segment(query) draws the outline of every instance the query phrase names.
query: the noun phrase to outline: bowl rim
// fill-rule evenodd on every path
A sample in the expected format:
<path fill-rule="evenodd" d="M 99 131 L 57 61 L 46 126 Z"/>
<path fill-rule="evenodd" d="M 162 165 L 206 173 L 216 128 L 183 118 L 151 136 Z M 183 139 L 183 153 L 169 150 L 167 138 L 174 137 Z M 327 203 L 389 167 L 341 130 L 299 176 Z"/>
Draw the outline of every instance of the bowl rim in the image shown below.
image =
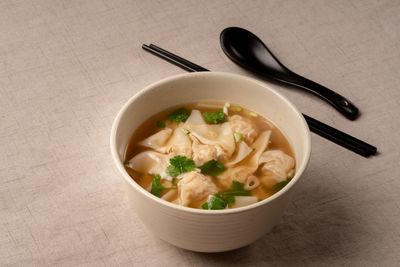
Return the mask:
<path fill-rule="evenodd" d="M 301 112 L 284 96 L 273 88 L 266 82 L 242 75 L 224 72 L 195 72 L 189 73 L 179 74 L 167 77 L 148 85 L 134 95 L 122 106 L 114 120 L 111 128 L 110 143 L 112 158 L 118 169 L 127 183 L 150 201 L 155 201 L 162 206 L 179 211 L 195 214 L 210 215 L 214 216 L 219 215 L 233 214 L 247 212 L 258 208 L 276 200 L 289 191 L 292 187 L 300 178 L 309 163 L 311 152 L 311 138 L 309 128 Z M 151 91 L 164 84 L 175 80 L 184 79 L 195 77 L 203 77 L 205 76 L 223 77 L 230 79 L 241 79 L 247 82 L 257 84 L 272 92 L 282 99 L 296 114 L 296 115 L 301 122 L 306 135 L 305 148 L 303 152 L 304 162 L 295 173 L 295 175 L 286 186 L 273 195 L 253 204 L 237 208 L 218 210 L 208 210 L 192 208 L 179 205 L 164 200 L 153 195 L 135 182 L 125 169 L 122 162 L 119 159 L 116 143 L 116 137 L 117 131 L 121 118 L 128 108 L 134 102 L 141 96 Z"/>

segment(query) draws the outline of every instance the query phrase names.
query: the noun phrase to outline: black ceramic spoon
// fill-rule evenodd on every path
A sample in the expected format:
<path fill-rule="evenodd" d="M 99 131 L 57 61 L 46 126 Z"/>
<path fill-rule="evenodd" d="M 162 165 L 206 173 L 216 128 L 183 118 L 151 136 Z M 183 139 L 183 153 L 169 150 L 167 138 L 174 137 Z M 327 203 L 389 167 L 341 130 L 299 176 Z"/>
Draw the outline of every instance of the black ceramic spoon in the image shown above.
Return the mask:
<path fill-rule="evenodd" d="M 226 55 L 235 63 L 249 70 L 265 77 L 270 78 L 289 84 L 294 85 L 318 96 L 327 102 L 350 120 L 356 119 L 359 113 L 357 107 L 347 99 L 331 90 L 317 83 L 303 77 L 293 72 L 286 67 L 275 57 L 264 43 L 255 35 L 249 31 L 242 28 L 234 27 L 230 27 L 225 29 L 221 32 L 220 39 L 221 46 Z"/>

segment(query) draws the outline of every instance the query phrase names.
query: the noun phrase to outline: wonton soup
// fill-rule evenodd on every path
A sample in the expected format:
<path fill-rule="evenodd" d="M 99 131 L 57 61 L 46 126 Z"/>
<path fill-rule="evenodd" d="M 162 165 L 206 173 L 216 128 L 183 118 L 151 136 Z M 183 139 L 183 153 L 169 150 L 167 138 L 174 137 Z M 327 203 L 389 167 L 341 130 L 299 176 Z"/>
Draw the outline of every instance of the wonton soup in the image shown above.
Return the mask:
<path fill-rule="evenodd" d="M 240 207 L 252 204 L 262 200 L 274 194 L 284 187 L 294 175 L 295 169 L 295 161 L 293 152 L 288 142 L 280 130 L 269 120 L 256 113 L 237 105 L 226 103 L 199 102 L 174 107 L 159 113 L 146 120 L 134 133 L 127 147 L 125 158 L 125 168 L 132 178 L 147 191 L 160 198 L 178 205 L 201 209 L 216 210 Z"/>

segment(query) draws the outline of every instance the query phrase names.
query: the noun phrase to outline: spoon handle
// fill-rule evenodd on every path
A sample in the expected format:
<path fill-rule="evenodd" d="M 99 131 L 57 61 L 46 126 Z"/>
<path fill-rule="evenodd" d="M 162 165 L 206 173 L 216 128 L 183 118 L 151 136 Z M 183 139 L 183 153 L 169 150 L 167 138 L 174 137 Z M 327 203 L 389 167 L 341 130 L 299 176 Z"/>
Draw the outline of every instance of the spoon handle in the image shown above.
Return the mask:
<path fill-rule="evenodd" d="M 291 78 L 279 79 L 283 82 L 293 85 L 297 86 L 310 92 L 318 96 L 334 107 L 337 110 L 350 120 L 354 120 L 359 116 L 359 111 L 357 107 L 349 100 L 337 93 L 313 81 L 296 74 L 292 72 Z"/>

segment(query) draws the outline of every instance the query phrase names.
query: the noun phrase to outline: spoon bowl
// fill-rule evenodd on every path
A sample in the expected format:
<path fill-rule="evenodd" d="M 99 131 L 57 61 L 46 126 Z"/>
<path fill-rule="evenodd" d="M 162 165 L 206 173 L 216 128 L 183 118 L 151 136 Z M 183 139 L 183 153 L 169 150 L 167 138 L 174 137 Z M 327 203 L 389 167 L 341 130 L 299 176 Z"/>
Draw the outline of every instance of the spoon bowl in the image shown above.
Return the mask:
<path fill-rule="evenodd" d="M 238 27 L 230 27 L 222 30 L 220 37 L 220 44 L 225 54 L 234 62 L 240 66 L 252 72 L 267 78 L 273 79 L 288 84 L 293 85 L 316 95 L 328 103 L 349 119 L 353 120 L 357 118 L 359 114 L 359 110 L 351 101 L 331 90 L 319 84 L 301 76 L 295 73 L 282 64 L 261 40 L 261 39 L 249 31 Z"/>

